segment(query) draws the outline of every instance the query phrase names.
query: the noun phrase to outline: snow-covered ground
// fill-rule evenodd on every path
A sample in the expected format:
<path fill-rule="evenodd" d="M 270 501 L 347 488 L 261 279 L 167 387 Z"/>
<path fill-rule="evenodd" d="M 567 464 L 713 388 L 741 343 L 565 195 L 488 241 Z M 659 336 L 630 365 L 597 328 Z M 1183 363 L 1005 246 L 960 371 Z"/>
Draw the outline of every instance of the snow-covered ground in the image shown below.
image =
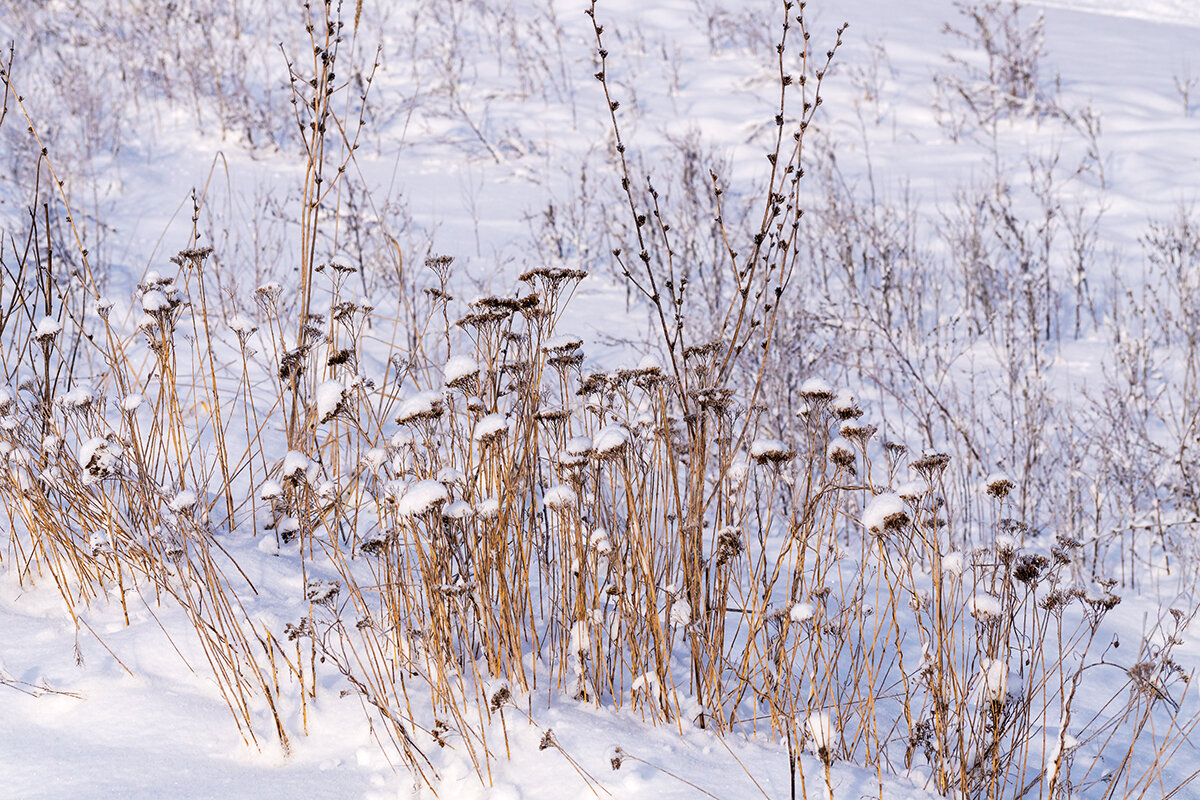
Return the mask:
<path fill-rule="evenodd" d="M 876 329 L 883 277 L 849 267 L 866 288 L 812 270 L 793 276 L 796 316 L 783 336 L 798 349 L 779 370 L 781 404 L 813 375 L 853 387 L 887 437 L 952 451 L 964 470 L 956 507 L 974 544 L 988 544 L 977 484 L 996 468 L 1017 476 L 1033 552 L 1047 552 L 1055 532 L 1084 540 L 1089 555 L 1072 568 L 1080 587 L 1112 575 L 1123 602 L 1106 616 L 1072 731 L 1108 714 L 1087 693 L 1134 684 L 1129 670 L 1165 646 L 1159 625 L 1175 607 L 1189 620 L 1197 609 L 1193 545 L 1194 387 L 1178 341 L 1161 342 L 1153 309 L 1176 309 L 1147 270 L 1146 227 L 1195 201 L 1200 164 L 1200 1 L 1057 0 L 1024 4 L 1023 23 L 1045 14 L 1039 85 L 1054 110 L 978 125 L 934 77 L 963 76 L 947 52 L 978 65 L 979 53 L 941 28 L 963 23 L 953 2 L 812 1 L 805 15 L 818 54 L 849 21 L 804 160 L 810 241 L 836 253 L 837 198 L 880 222 L 853 234 L 901 230 L 887 245 L 912 241 L 906 280 L 927 270 L 929 306 L 896 317 L 892 351 Z M 589 367 L 631 366 L 654 347 L 654 322 L 608 253 L 631 246 L 589 20 L 576 0 L 365 2 L 360 23 L 346 2 L 344 119 L 356 119 L 358 89 L 378 57 L 359 146 L 317 247 L 322 258 L 361 265 L 349 284 L 385 312 L 373 322 L 361 371 L 384 375 L 391 343 L 407 341 L 413 323 L 434 307 L 424 290 L 442 286 L 421 264 L 430 253 L 455 257 L 447 288 L 461 299 L 508 292 L 525 269 L 552 262 L 588 269 L 559 332 L 581 337 Z M 223 367 L 239 362 L 234 317 L 267 327 L 253 291 L 272 280 L 294 291 L 305 161 L 293 116 L 286 57 L 300 62 L 307 39 L 294 3 L 199 3 L 193 18 L 162 2 L 4 2 L 0 38 L 15 41 L 11 75 L 24 106 L 9 99 L 0 129 L 7 165 L 0 182 L 5 264 L 23 249 L 30 201 L 58 203 L 26 128 L 32 122 L 72 205 L 118 329 L 130 333 L 146 309 L 135 288 L 149 270 L 175 274 L 168 258 L 191 243 L 213 246 L 215 351 Z M 0 556 L 0 797 L 426 797 L 363 701 L 332 668 L 317 667 L 316 698 L 301 705 L 294 690 L 276 697 L 292 746 L 287 756 L 269 735 L 265 702 L 251 701 L 258 743 L 245 743 L 184 612 L 142 585 L 124 613 L 116 589 L 67 611 L 52 582 L 10 545 Z M 703 196 L 710 165 L 728 185 L 728 217 L 744 218 L 764 177 L 778 94 L 773 47 L 781 13 L 776 4 L 712 0 L 608 1 L 597 4 L 634 176 L 652 175 L 677 230 L 713 215 Z M 640 712 L 580 702 L 544 686 L 516 696 L 501 719 L 478 720 L 495 757 L 478 769 L 466 749 L 417 731 L 440 797 L 787 797 L 792 790 L 786 741 L 647 721 Z M 980 202 L 1003 183 L 1014 225 L 1037 251 L 1046 230 L 1047 348 L 1022 361 L 1010 339 L 968 317 L 965 286 L 987 294 L 956 270 L 949 220 L 986 215 Z M 259 507 L 221 541 L 255 590 L 241 596 L 254 623 L 282 638 L 306 589 L 289 545 L 276 549 Z M 835 761 L 827 788 L 816 752 L 801 756 L 809 797 L 936 797 L 928 770 L 897 765 L 890 775 Z M 1190 735 L 1199 705 L 1181 683 L 1153 717 L 1183 742 L 1145 796 L 1168 792 L 1200 767 Z M 1105 797 L 1103 744 L 1113 731 L 1100 724 L 1075 757 L 1099 766 L 1063 796 Z M 979 268 L 1014 258 L 1015 249 L 987 230 Z M 1171 656 L 1191 676 L 1200 647 L 1184 633 Z M 285 458 L 283 437 L 251 444 L 265 467 Z M 27 375 L 24 352 L 10 350 L 4 367 L 13 390 Z M 706 286 L 703 232 L 688 264 L 695 285 Z M 1184 261 L 1178 285 L 1200 285 L 1200 260 Z M 253 463 L 237 488 L 249 498 L 265 475 Z M 1141 426 L 1110 430 L 1115 410 L 1129 409 Z M 789 414 L 763 435 L 794 437 Z M 958 435 L 999 421 L 1010 425 L 991 436 Z M 844 242 L 852 262 L 878 243 Z M 1169 329 L 1186 332 L 1187 293 Z M 817 355 L 816 346 L 879 349 Z M 1119 457 L 1139 436 L 1156 446 Z M 57 224 L 59 259 L 74 245 Z M 1072 223 L 1085 259 L 1076 272 Z M 1057 737 L 1064 721 L 1052 719 L 1041 736 Z M 824 320 L 813 337 L 801 318 Z"/>

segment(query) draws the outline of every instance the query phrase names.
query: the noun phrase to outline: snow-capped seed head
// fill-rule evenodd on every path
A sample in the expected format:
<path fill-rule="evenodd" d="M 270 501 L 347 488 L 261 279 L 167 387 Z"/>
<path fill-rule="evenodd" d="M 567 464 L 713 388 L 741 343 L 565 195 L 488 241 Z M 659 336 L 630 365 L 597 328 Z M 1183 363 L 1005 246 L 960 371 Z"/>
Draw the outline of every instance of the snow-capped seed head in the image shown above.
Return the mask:
<path fill-rule="evenodd" d="M 568 466 L 572 466 L 584 463 L 593 450 L 593 443 L 590 437 L 584 436 L 575 436 L 568 440 L 558 455 L 559 463 Z"/>
<path fill-rule="evenodd" d="M 965 566 L 965 562 L 962 552 L 954 551 L 946 554 L 942 558 L 941 565 L 943 573 L 956 577 L 962 576 Z"/>
<path fill-rule="evenodd" d="M 565 512 L 576 508 L 577 498 L 576 492 L 569 486 L 564 484 L 558 484 L 546 490 L 543 500 L 545 507 L 554 511 Z"/>
<path fill-rule="evenodd" d="M 363 465 L 373 472 L 380 470 L 387 461 L 387 452 L 385 448 L 375 447 L 368 450 L 363 457 Z"/>
<path fill-rule="evenodd" d="M 778 439 L 758 439 L 753 442 L 749 452 L 750 458 L 760 465 L 769 464 L 779 465 L 788 461 L 794 457 L 794 452 L 782 441 Z"/>
<path fill-rule="evenodd" d="M 823 763 L 827 765 L 833 763 L 834 749 L 834 728 L 831 716 L 828 712 L 818 711 L 808 714 L 805 726 L 811 747 Z"/>
<path fill-rule="evenodd" d="M 836 466 L 842 468 L 847 468 L 853 470 L 855 462 L 855 454 L 852 446 L 848 440 L 839 436 L 831 442 L 827 448 L 827 458 Z"/>
<path fill-rule="evenodd" d="M 283 488 L 278 482 L 271 480 L 267 480 L 261 485 L 259 495 L 262 500 L 269 501 L 276 499 L 282 496 L 283 492 Z"/>
<path fill-rule="evenodd" d="M 423 391 L 405 400 L 401 405 L 396 417 L 396 422 L 403 424 L 427 420 L 433 420 L 441 417 L 444 412 L 443 398 L 440 392 L 432 391 Z"/>
<path fill-rule="evenodd" d="M 65 410 L 69 410 L 79 412 L 85 412 L 91 407 L 95 399 L 93 391 L 87 386 L 80 384 L 75 387 L 57 399 L 58 404 Z"/>
<path fill-rule="evenodd" d="M 397 512 L 403 516 L 420 516 L 441 506 L 451 499 L 445 486 L 437 480 L 427 479 L 419 481 L 411 487 L 407 491 L 397 504 Z"/>
<path fill-rule="evenodd" d="M 545 423 L 560 423 L 564 421 L 568 418 L 569 414 L 568 410 L 560 406 L 548 406 L 540 408 L 534 413 L 534 417 L 537 421 Z"/>
<path fill-rule="evenodd" d="M 42 452 L 52 460 L 55 460 L 60 457 L 65 446 L 64 440 L 59 436 L 55 434 L 49 434 L 43 438 L 42 447 Z"/>
<path fill-rule="evenodd" d="M 198 500 L 196 493 L 193 491 L 184 489 L 180 491 L 168 502 L 168 509 L 177 514 L 183 514 L 192 512 L 197 504 Z"/>
<path fill-rule="evenodd" d="M 144 395 L 137 393 L 131 393 L 124 398 L 121 404 L 122 410 L 126 413 L 131 414 L 137 410 L 145 401 Z"/>
<path fill-rule="evenodd" d="M 792 622 L 797 624 L 801 624 L 810 620 L 815 616 L 815 609 L 812 604 L 800 602 L 793 605 L 789 612 L 789 617 Z"/>
<path fill-rule="evenodd" d="M 831 386 L 825 381 L 818 378 L 810 378 L 803 383 L 799 391 L 800 396 L 811 404 L 821 404 L 826 403 L 834 399 L 835 395 Z"/>
<path fill-rule="evenodd" d="M 994 473 L 989 475 L 985 483 L 987 495 L 1003 501 L 1015 486 L 1014 482 L 1006 475 L 1002 473 Z"/>
<path fill-rule="evenodd" d="M 163 292 L 156 290 L 150 290 L 143 294 L 141 303 L 144 312 L 150 315 L 159 314 L 168 311 L 172 308 L 172 303 Z"/>
<path fill-rule="evenodd" d="M 497 442 L 504 438 L 508 430 L 508 421 L 503 413 L 493 413 L 482 418 L 476 423 L 473 433 L 474 440 L 483 444 L 489 444 Z"/>
<path fill-rule="evenodd" d="M 979 622 L 994 622 L 1002 619 L 1003 609 L 1001 602 L 994 596 L 984 593 L 977 593 L 968 600 L 968 610 Z"/>
<path fill-rule="evenodd" d="M 945 453 L 930 450 L 926 450 L 921 457 L 911 463 L 911 467 L 928 481 L 940 476 L 950 462 L 950 456 Z"/>
<path fill-rule="evenodd" d="M 307 581 L 305 588 L 305 597 L 308 602 L 315 604 L 328 604 L 333 602 L 340 591 L 340 583 L 336 581 L 327 581 L 313 578 Z"/>
<path fill-rule="evenodd" d="M 468 482 L 467 475 L 461 470 L 455 467 L 447 465 L 440 468 L 435 477 L 440 482 L 448 488 L 455 487 L 465 487 Z"/>
<path fill-rule="evenodd" d="M 595 458 L 602 460 L 615 459 L 620 457 L 626 450 L 629 440 L 629 432 L 623 427 L 615 424 L 606 426 L 597 433 L 592 443 L 592 453 Z"/>
<path fill-rule="evenodd" d="M 924 482 L 918 481 L 909 481 L 902 484 L 896 488 L 895 492 L 899 497 L 907 502 L 914 504 L 918 502 L 924 497 L 928 490 L 927 486 Z"/>
<path fill-rule="evenodd" d="M 569 652 L 574 655 L 586 656 L 591 647 L 591 641 L 589 628 L 586 621 L 580 620 L 573 624 L 570 632 L 569 641 Z"/>
<path fill-rule="evenodd" d="M 981 673 L 979 686 L 980 690 L 990 702 L 1003 702 L 1007 692 L 1009 669 L 1007 663 L 999 659 L 983 659 L 980 666 Z"/>
<path fill-rule="evenodd" d="M 305 481 L 307 477 L 307 472 L 311 464 L 307 456 L 297 451 L 288 451 L 283 461 L 280 475 L 284 481 L 298 484 Z"/>
<path fill-rule="evenodd" d="M 606 555 L 611 552 L 611 544 L 606 530 L 602 528 L 596 528 L 591 533 L 589 537 L 589 546 L 593 548 L 599 555 Z"/>
<path fill-rule="evenodd" d="M 836 418 L 843 421 L 856 419 L 862 416 L 863 412 L 859 405 L 857 400 L 853 394 L 846 390 L 840 390 L 830 403 L 830 408 Z"/>
<path fill-rule="evenodd" d="M 443 382 L 446 387 L 467 391 L 478 376 L 480 368 L 474 357 L 467 355 L 457 355 L 450 358 L 443 367 Z"/>
<path fill-rule="evenodd" d="M 328 380 L 321 383 L 317 388 L 316 395 L 317 417 L 319 423 L 323 424 L 331 420 L 346 409 L 347 392 L 342 382 L 338 380 Z"/>
<path fill-rule="evenodd" d="M 719 568 L 740 555 L 744 547 L 741 530 L 735 526 L 727 526 L 717 533 L 716 563 Z"/>
<path fill-rule="evenodd" d="M 839 433 L 841 437 L 854 443 L 861 447 L 863 446 L 873 437 L 877 430 L 877 426 L 862 423 L 855 419 L 844 421 L 839 427 Z"/>
<path fill-rule="evenodd" d="M 886 531 L 895 531 L 902 530 L 910 521 L 907 505 L 901 497 L 893 493 L 881 493 L 873 498 L 864 511 L 862 517 L 862 525 L 870 531 L 880 534 Z"/>
<path fill-rule="evenodd" d="M 457 522 L 461 522 L 469 520 L 475 513 L 475 509 L 467 502 L 463 500 L 457 500 L 447 504 L 443 509 L 442 514 L 444 519 Z"/>
<path fill-rule="evenodd" d="M 229 328 L 240 338 L 244 338 L 252 334 L 258 330 L 251 321 L 240 315 L 235 315 L 233 319 L 229 322 Z"/>
<path fill-rule="evenodd" d="M 49 316 L 44 316 L 38 321 L 32 336 L 33 340 L 41 344 L 49 344 L 62 331 L 62 326 L 59 321 Z"/>
<path fill-rule="evenodd" d="M 489 520 L 498 518 L 500 512 L 499 501 L 495 498 L 486 498 L 476 503 L 474 508 L 477 516 L 482 519 Z"/>
<path fill-rule="evenodd" d="M 749 474 L 750 466 L 748 461 L 744 459 L 738 459 L 731 464 L 726 472 L 726 476 L 732 488 L 736 490 L 744 486 Z"/>
<path fill-rule="evenodd" d="M 1049 566 L 1049 561 L 1046 557 L 1036 554 L 1020 556 L 1013 570 L 1013 577 L 1020 582 L 1030 585 L 1036 585 L 1045 569 Z"/>
<path fill-rule="evenodd" d="M 83 443 L 80 447 L 78 461 L 83 471 L 83 484 L 89 485 L 103 479 L 119 474 L 121 470 L 121 451 L 106 439 L 95 437 Z"/>
<path fill-rule="evenodd" d="M 671 610 L 669 617 L 671 624 L 681 627 L 685 627 L 691 623 L 692 619 L 692 609 L 690 604 L 685 598 L 679 598 L 672 603 Z"/>

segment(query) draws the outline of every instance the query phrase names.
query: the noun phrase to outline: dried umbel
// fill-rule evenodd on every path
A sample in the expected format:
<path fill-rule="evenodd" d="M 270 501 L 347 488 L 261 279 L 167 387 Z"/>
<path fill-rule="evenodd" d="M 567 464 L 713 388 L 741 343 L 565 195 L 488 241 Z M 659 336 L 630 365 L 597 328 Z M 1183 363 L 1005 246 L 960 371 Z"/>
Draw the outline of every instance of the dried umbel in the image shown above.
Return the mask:
<path fill-rule="evenodd" d="M 1015 485 L 1013 481 L 1006 475 L 1002 474 L 994 474 L 986 480 L 986 491 L 988 495 L 1001 501 L 1006 498 Z"/>
<path fill-rule="evenodd" d="M 795 454 L 785 443 L 777 439 L 761 439 L 752 443 L 749 454 L 751 459 L 760 465 L 770 464 L 779 466 L 794 458 Z"/>
<path fill-rule="evenodd" d="M 848 440 L 840 437 L 829 444 L 827 451 L 827 457 L 837 467 L 850 470 L 853 474 L 855 461 L 855 453 Z"/>
<path fill-rule="evenodd" d="M 911 467 L 920 475 L 931 483 L 942 476 L 951 459 L 948 454 L 932 451 L 926 451 L 921 457 L 911 462 Z"/>
<path fill-rule="evenodd" d="M 512 696 L 508 686 L 500 686 L 492 695 L 489 704 L 492 711 L 498 711 L 502 706 L 510 701 Z"/>
<path fill-rule="evenodd" d="M 1049 560 L 1040 555 L 1024 555 L 1018 559 L 1013 569 L 1013 577 L 1020 582 L 1031 586 L 1036 584 L 1042 574 L 1049 565 Z"/>
<path fill-rule="evenodd" d="M 737 558 L 743 550 L 743 544 L 740 529 L 731 526 L 723 529 L 718 533 L 716 551 L 716 565 L 720 567 Z"/>

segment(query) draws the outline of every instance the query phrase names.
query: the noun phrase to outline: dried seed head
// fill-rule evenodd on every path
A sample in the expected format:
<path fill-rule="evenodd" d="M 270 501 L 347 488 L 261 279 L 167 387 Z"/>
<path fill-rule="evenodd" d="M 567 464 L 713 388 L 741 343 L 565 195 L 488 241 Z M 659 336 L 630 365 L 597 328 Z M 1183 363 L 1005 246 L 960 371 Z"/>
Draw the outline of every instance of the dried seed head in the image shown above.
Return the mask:
<path fill-rule="evenodd" d="M 829 460 L 839 468 L 846 468 L 853 472 L 855 461 L 855 453 L 850 443 L 847 439 L 839 437 L 829 444 L 827 448 L 827 456 Z"/>
<path fill-rule="evenodd" d="M 940 477 L 950 462 L 949 454 L 926 450 L 921 457 L 911 463 L 911 467 L 927 480 L 931 482 Z"/>
<path fill-rule="evenodd" d="M 988 477 L 985 483 L 987 494 L 999 500 L 1004 500 L 1015 486 L 1014 482 L 1006 475 L 1001 473 L 995 473 Z"/>
<path fill-rule="evenodd" d="M 796 454 L 785 443 L 777 439 L 759 439 L 752 443 L 749 454 L 751 459 L 760 465 L 769 464 L 780 465 L 792 459 Z"/>

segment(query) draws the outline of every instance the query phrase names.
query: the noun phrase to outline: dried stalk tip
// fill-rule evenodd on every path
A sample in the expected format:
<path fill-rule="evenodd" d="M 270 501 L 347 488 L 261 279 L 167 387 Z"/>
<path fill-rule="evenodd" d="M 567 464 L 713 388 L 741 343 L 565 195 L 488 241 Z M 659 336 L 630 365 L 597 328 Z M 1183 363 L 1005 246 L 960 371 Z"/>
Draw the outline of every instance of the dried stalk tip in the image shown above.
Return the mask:
<path fill-rule="evenodd" d="M 995 473 L 987 478 L 985 483 L 987 494 L 999 500 L 1004 500 L 1016 484 L 1006 475 L 1002 473 Z"/>
<path fill-rule="evenodd" d="M 911 463 L 911 467 L 920 474 L 928 479 L 932 479 L 940 475 L 948 465 L 951 459 L 948 454 L 926 450 L 921 457 Z"/>
<path fill-rule="evenodd" d="M 832 401 L 835 396 L 833 389 L 826 381 L 816 378 L 812 378 L 803 383 L 800 390 L 800 396 L 811 404 L 826 403 Z"/>
<path fill-rule="evenodd" d="M 752 443 L 749 455 L 758 465 L 771 464 L 780 465 L 792 459 L 796 454 L 785 443 L 777 439 L 760 439 Z"/>

